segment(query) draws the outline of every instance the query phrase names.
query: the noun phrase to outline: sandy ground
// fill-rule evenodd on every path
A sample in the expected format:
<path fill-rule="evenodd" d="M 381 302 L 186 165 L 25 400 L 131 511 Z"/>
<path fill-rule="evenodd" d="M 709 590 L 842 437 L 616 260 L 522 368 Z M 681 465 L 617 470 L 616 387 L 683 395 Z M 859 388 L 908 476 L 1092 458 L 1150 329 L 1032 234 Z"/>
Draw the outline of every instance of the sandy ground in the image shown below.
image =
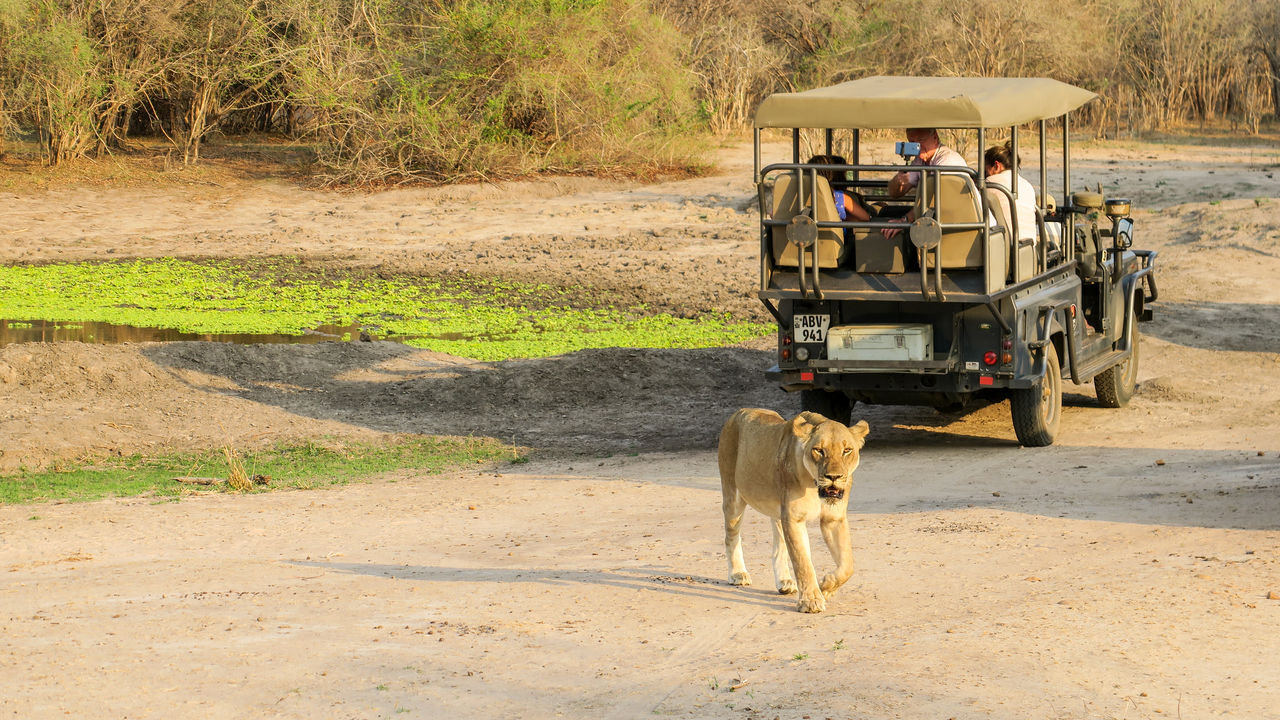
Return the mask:
<path fill-rule="evenodd" d="M 858 572 L 821 615 L 802 615 L 771 589 L 767 525 L 750 513 L 745 538 L 754 587 L 726 585 L 713 442 L 723 417 L 747 404 L 794 412 L 798 403 L 762 381 L 772 342 L 701 351 L 605 349 L 540 360 L 480 363 L 380 342 L 259 347 L 188 343 L 109 346 L 17 345 L 0 348 L 0 470 L 97 454 L 407 432 L 487 435 L 537 449 L 530 464 L 468 468 L 442 475 L 396 474 L 364 484 L 320 491 L 0 507 L 0 714 L 17 718 L 709 717 L 714 718 L 1280 718 L 1280 599 L 1280 519 L 1280 147 L 1212 147 L 1129 143 L 1079 152 L 1076 182 L 1133 190 L 1140 247 L 1157 248 L 1161 297 L 1143 337 L 1139 392 L 1126 410 L 1097 408 L 1091 387 L 1068 386 L 1062 436 L 1054 448 L 1019 449 L 1003 403 L 952 416 L 915 408 L 856 408 L 873 426 L 849 506 Z M 28 262 L 115 257 L 296 255 L 310 262 L 417 273 L 468 272 L 571 283 L 686 314 L 718 308 L 758 318 L 748 147 L 722 150 L 723 175 L 651 185 L 614 185 L 586 179 L 351 195 L 304 190 L 267 180 L 51 190 L 0 197 L 0 262 Z"/>

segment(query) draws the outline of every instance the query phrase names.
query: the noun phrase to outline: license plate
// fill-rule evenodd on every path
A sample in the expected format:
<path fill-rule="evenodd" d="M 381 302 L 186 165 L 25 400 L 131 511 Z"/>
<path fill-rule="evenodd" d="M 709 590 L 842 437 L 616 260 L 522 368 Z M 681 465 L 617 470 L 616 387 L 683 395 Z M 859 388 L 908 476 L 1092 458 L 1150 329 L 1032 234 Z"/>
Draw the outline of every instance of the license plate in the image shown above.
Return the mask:
<path fill-rule="evenodd" d="M 799 343 L 825 343 L 830 322 L 830 314 L 800 314 L 793 316 L 793 328 L 795 341 Z"/>

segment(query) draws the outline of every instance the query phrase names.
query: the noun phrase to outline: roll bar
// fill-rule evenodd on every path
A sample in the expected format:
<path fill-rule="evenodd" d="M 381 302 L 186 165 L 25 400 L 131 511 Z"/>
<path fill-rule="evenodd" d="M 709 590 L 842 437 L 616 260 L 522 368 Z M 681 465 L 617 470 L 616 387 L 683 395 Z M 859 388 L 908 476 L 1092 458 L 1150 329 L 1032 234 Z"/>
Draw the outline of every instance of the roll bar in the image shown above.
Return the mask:
<path fill-rule="evenodd" d="M 768 289 L 773 263 L 769 251 L 769 229 L 786 223 L 765 219 L 764 193 L 761 183 L 770 172 L 788 170 L 809 174 L 811 188 L 816 186 L 816 169 L 854 172 L 854 182 L 861 182 L 860 172 L 900 172 L 904 165 L 860 165 L 861 128 L 850 128 L 853 163 L 845 165 L 813 165 L 800 162 L 801 128 L 791 128 L 792 163 L 773 163 L 762 169 L 761 126 L 753 129 L 753 175 L 758 188 L 762 221 L 761 260 L 761 288 Z M 1043 237 L 1043 221 L 1048 214 L 1047 119 L 1041 117 L 1038 121 L 1040 166 L 1040 201 L 1037 207 L 1041 235 L 1040 252 L 1041 267 L 1046 263 L 1047 238 Z M 970 174 L 979 192 L 982 217 L 989 216 L 985 167 L 986 128 L 977 128 L 978 170 L 951 168 L 950 173 L 966 172 Z M 1062 124 L 1063 190 L 1064 209 L 1069 208 L 1070 184 L 1070 128 L 1069 113 L 1058 116 Z M 888 229 L 896 226 L 886 222 L 846 222 L 816 222 L 818 228 Z M 1016 179 L 1019 169 L 1019 127 L 1010 126 L 1010 142 L 1012 149 L 1011 173 Z M 980 229 L 983 235 L 983 264 L 988 264 L 989 226 L 983 221 L 980 228 L 972 227 L 979 224 L 946 224 L 951 229 Z M 1018 233 L 1015 207 L 1018 197 L 1018 182 L 1011 182 L 1012 188 L 1002 190 L 1010 199 L 1012 235 L 1016 240 Z M 1061 212 L 1065 239 L 1074 237 L 1074 212 Z M 811 269 L 815 296 L 821 299 L 818 258 L 814 251 Z M 831 155 L 834 144 L 834 128 L 822 128 L 825 153 Z M 935 262 L 934 292 L 940 301 L 946 300 L 942 292 L 940 262 Z M 940 171 L 930 166 L 915 166 L 912 171 L 922 171 L 922 185 L 926 176 L 936 183 Z M 1067 262 L 1075 257 L 1074 243 L 1064 239 L 1062 251 Z M 801 293 L 807 295 L 803 251 L 799 268 Z M 926 266 L 922 264 L 922 293 L 927 299 L 930 294 L 924 279 Z M 801 207 L 805 207 L 803 193 L 804 183 L 799 183 Z M 1015 271 L 1018 261 L 1014 252 Z"/>

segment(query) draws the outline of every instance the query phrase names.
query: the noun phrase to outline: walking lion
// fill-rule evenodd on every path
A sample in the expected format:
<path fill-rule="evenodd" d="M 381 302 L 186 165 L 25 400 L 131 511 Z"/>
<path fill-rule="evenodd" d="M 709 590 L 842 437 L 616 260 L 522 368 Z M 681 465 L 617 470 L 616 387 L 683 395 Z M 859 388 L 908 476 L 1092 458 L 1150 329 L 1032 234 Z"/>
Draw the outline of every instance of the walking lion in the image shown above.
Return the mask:
<path fill-rule="evenodd" d="M 850 427 L 813 412 L 803 412 L 789 421 L 769 409 L 741 409 L 731 416 L 720 433 L 718 457 L 722 483 L 725 542 L 731 585 L 749 585 L 751 581 L 744 564 L 741 543 L 741 523 L 747 504 L 773 519 L 773 568 L 779 594 L 798 592 L 798 611 L 814 613 L 825 610 L 825 600 L 850 578 L 853 572 L 853 556 L 846 514 L 852 474 L 860 463 L 860 452 L 870 428 L 864 420 Z M 823 536 L 837 567 L 818 582 L 811 558 L 806 521 L 818 518 Z"/>

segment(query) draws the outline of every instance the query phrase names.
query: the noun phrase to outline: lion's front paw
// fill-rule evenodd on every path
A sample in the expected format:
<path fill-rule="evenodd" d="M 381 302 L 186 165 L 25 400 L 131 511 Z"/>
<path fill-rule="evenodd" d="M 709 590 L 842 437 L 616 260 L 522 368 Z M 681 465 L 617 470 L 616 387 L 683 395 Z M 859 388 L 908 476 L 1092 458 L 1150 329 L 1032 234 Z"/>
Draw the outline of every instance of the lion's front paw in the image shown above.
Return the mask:
<path fill-rule="evenodd" d="M 825 600 L 821 593 L 814 593 L 816 594 L 801 597 L 797 607 L 798 611 L 805 613 L 817 613 L 825 611 Z"/>
<path fill-rule="evenodd" d="M 730 574 L 729 581 L 731 585 L 738 586 L 747 586 L 751 585 L 751 581 L 749 573 L 745 571 L 734 572 Z"/>
<path fill-rule="evenodd" d="M 778 580 L 777 587 L 779 594 L 788 595 L 797 592 L 797 585 L 794 579 L 787 578 L 779 581 Z"/>
<path fill-rule="evenodd" d="M 839 580 L 835 574 L 829 573 L 822 578 L 820 585 L 820 589 L 825 596 L 829 597 L 844 584 Z"/>

